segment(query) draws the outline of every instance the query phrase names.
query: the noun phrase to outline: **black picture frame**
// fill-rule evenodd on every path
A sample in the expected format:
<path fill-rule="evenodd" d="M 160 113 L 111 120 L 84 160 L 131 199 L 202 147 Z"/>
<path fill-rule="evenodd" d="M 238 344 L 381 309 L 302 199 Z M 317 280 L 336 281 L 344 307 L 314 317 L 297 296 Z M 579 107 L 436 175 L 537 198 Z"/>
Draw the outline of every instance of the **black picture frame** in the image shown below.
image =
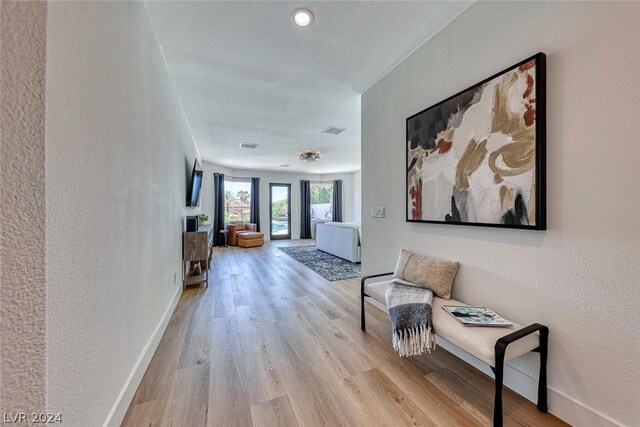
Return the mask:
<path fill-rule="evenodd" d="M 546 54 L 539 52 L 461 91 L 411 116 L 406 118 L 405 137 L 406 160 L 405 167 L 405 221 L 411 223 L 425 223 L 503 228 L 518 229 L 547 230 L 546 203 Z M 439 220 L 427 219 L 413 219 L 410 210 L 412 199 L 410 195 L 410 185 L 409 178 L 412 166 L 409 159 L 410 147 L 410 133 L 409 124 L 411 120 L 452 100 L 464 94 L 473 92 L 490 81 L 514 70 L 531 61 L 535 61 L 535 163 L 534 170 L 535 176 L 534 180 L 535 186 L 535 224 L 495 223 L 460 221 L 448 219 Z"/>

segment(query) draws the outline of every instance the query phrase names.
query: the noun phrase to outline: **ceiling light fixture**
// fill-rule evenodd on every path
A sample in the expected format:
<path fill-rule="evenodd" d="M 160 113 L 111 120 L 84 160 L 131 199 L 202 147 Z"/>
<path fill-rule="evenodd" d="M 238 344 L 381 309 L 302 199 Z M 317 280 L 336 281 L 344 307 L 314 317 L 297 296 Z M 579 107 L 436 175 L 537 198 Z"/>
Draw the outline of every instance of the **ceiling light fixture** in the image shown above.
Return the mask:
<path fill-rule="evenodd" d="M 309 26 L 313 23 L 314 17 L 311 11 L 307 9 L 295 9 L 292 15 L 292 20 L 295 25 L 303 28 Z"/>
<path fill-rule="evenodd" d="M 319 160 L 320 158 L 320 153 L 318 152 L 311 151 L 307 152 L 302 152 L 299 157 L 301 161 L 306 162 L 314 162 Z"/>

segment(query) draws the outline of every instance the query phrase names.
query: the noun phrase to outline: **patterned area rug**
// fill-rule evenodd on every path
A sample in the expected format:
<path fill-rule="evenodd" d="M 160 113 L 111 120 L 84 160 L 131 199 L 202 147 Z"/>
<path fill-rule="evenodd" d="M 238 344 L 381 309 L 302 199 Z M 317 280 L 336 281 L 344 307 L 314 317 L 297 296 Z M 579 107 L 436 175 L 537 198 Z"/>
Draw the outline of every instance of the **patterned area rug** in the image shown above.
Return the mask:
<path fill-rule="evenodd" d="M 308 268 L 319 274 L 329 281 L 334 281 L 357 277 L 361 277 L 361 268 L 360 264 L 354 264 L 348 261 L 318 250 L 312 245 L 280 247 L 281 250 Z"/>

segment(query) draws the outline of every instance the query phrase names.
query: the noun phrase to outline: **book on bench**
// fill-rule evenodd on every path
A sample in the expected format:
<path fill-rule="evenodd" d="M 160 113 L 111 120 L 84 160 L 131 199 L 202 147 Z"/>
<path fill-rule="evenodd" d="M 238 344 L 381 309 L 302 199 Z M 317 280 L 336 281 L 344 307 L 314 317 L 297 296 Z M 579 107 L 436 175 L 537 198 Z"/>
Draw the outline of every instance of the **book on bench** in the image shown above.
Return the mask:
<path fill-rule="evenodd" d="M 504 319 L 491 310 L 485 307 L 463 306 L 459 306 L 443 305 L 442 308 L 465 326 L 479 326 L 502 327 L 507 327 L 512 326 L 512 323 Z"/>

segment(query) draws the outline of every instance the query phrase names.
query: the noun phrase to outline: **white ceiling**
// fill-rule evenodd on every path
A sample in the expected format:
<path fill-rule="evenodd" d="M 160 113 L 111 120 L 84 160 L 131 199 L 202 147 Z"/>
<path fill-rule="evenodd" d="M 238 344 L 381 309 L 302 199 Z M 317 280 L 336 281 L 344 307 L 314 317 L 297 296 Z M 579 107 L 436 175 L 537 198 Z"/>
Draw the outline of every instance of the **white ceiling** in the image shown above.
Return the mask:
<path fill-rule="evenodd" d="M 147 6 L 197 145 L 204 160 L 237 168 L 316 173 L 328 173 L 354 171 L 360 168 L 360 94 L 466 8 L 470 2 L 291 2 L 283 1 L 241 2 L 217 2 L 147 1 Z M 291 23 L 291 12 L 298 7 L 310 8 L 315 16 L 314 25 L 304 29 L 296 27 Z M 298 152 L 309 149 L 321 151 L 322 159 L 315 163 L 303 163 L 298 160 Z M 338 136 L 321 134 L 329 125 L 348 129 Z M 252 151 L 238 148 L 240 142 L 260 144 Z M 281 168 L 280 164 L 291 164 L 289 168 Z"/>

